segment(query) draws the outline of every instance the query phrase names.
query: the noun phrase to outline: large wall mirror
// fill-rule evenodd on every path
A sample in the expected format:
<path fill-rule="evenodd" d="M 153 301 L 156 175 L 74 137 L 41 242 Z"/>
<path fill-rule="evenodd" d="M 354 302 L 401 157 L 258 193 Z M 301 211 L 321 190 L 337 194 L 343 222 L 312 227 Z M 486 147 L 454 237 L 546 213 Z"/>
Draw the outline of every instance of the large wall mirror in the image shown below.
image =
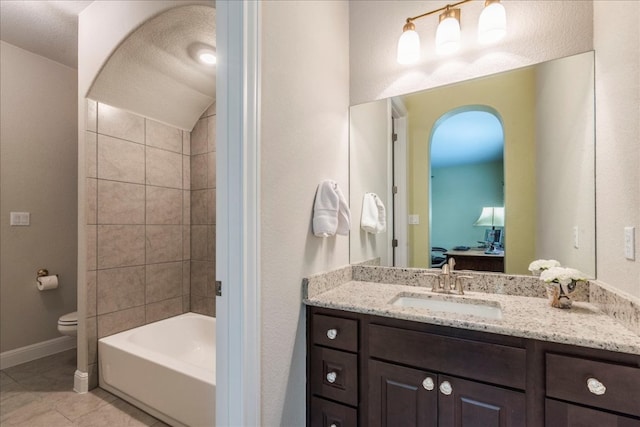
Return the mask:
<path fill-rule="evenodd" d="M 350 263 L 355 264 L 379 260 L 380 265 L 423 268 L 436 267 L 449 257 L 454 257 L 460 268 L 528 275 L 528 264 L 535 259 L 556 259 L 564 265 L 579 269 L 591 277 L 595 278 L 595 206 L 594 53 L 588 52 L 533 66 L 424 91 L 353 106 L 350 110 L 350 203 L 353 217 L 350 238 Z M 378 227 L 361 227 L 361 221 L 374 222 L 380 216 Z"/>

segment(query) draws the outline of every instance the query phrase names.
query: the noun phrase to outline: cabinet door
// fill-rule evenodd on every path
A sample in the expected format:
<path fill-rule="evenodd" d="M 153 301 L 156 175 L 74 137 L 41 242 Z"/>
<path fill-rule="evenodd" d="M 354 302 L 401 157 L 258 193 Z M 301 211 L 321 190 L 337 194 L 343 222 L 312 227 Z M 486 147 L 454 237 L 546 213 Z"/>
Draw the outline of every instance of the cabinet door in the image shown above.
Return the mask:
<path fill-rule="evenodd" d="M 610 413 L 554 400 L 550 399 L 546 399 L 545 426 L 550 427 L 560 426 L 573 427 L 587 427 L 596 426 L 619 427 L 640 427 L 640 420 L 617 415 Z"/>
<path fill-rule="evenodd" d="M 369 427 L 381 426 L 392 427 L 437 427 L 437 378 L 435 374 L 376 361 L 370 359 L 369 364 Z"/>
<path fill-rule="evenodd" d="M 462 379 L 440 375 L 438 385 L 438 427 L 475 427 L 479 426 L 486 427 L 521 427 L 525 425 L 525 393 L 514 391 Z"/>

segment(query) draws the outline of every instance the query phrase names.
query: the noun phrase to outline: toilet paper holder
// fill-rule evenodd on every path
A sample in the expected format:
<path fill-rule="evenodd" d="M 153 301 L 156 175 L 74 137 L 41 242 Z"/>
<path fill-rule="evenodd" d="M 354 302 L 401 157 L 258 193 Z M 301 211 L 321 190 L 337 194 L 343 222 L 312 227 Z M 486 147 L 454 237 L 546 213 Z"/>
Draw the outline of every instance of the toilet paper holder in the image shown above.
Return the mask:
<path fill-rule="evenodd" d="M 48 270 L 44 268 L 42 268 L 37 270 L 37 278 L 45 276 L 48 276 L 49 274 Z"/>

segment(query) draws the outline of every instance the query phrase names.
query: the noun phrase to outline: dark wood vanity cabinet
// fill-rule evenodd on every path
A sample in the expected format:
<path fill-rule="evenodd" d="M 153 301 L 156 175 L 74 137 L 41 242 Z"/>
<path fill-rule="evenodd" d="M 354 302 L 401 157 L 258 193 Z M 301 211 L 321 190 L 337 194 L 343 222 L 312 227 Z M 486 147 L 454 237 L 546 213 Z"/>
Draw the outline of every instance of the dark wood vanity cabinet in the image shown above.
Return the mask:
<path fill-rule="evenodd" d="M 307 425 L 328 427 L 367 426 L 516 427 L 640 427 L 640 356 L 558 344 L 322 308 L 308 307 Z"/>

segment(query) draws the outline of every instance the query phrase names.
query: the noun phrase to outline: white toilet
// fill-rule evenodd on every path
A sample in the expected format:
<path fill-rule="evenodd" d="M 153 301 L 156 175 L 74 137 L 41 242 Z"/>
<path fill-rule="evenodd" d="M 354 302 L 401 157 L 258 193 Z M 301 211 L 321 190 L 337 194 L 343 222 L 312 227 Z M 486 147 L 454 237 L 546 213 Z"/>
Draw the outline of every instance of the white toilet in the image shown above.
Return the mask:
<path fill-rule="evenodd" d="M 73 336 L 77 336 L 77 323 L 78 325 L 77 311 L 75 312 L 68 313 L 61 316 L 58 321 L 58 330 L 62 335 Z"/>

